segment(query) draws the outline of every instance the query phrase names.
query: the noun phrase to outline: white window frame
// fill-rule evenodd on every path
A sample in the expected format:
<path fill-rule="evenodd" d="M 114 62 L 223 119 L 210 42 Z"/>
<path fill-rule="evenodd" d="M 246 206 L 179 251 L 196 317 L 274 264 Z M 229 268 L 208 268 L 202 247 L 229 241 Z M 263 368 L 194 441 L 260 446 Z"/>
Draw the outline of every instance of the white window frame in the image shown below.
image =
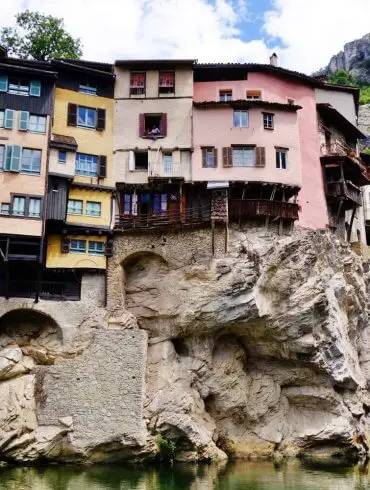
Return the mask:
<path fill-rule="evenodd" d="M 22 150 L 21 165 L 20 169 L 22 173 L 24 173 L 36 175 L 40 175 L 41 171 L 42 159 L 42 151 L 38 149 L 27 148 L 23 148 Z M 26 157 L 24 152 L 31 152 L 31 155 Z M 26 160 L 31 161 L 26 166 Z"/>
<path fill-rule="evenodd" d="M 75 175 L 85 176 L 90 177 L 98 177 L 98 157 L 95 155 L 85 154 L 81 153 L 77 153 L 75 163 Z"/>
<path fill-rule="evenodd" d="M 63 164 L 63 165 L 67 163 L 67 151 L 65 150 L 58 150 L 58 162 L 59 164 Z M 60 156 L 60 155 L 62 152 L 65 156 L 65 160 L 61 159 Z"/>
<path fill-rule="evenodd" d="M 41 198 L 31 197 L 29 198 L 28 207 L 28 215 L 26 216 L 33 218 L 40 218 L 41 216 L 41 208 L 42 202 Z M 31 211 L 31 203 L 35 203 L 36 205 L 36 201 L 38 204 L 38 213 L 32 212 Z"/>
<path fill-rule="evenodd" d="M 86 204 L 86 215 L 92 217 L 101 217 L 101 202 L 95 201 L 87 201 Z"/>
<path fill-rule="evenodd" d="M 46 116 L 43 116 L 32 114 L 29 115 L 28 129 L 30 132 L 41 133 L 45 134 L 46 132 L 46 126 L 47 120 Z"/>
<path fill-rule="evenodd" d="M 286 149 L 281 148 L 276 148 L 276 168 L 279 170 L 284 170 L 284 171 L 288 170 L 288 150 Z M 285 154 L 285 168 L 283 168 L 282 154 Z"/>
<path fill-rule="evenodd" d="M 0 110 L 0 128 L 4 128 L 5 112 L 5 110 Z"/>
<path fill-rule="evenodd" d="M 17 216 L 26 216 L 26 196 L 16 195 L 12 197 L 11 213 L 12 215 Z M 15 202 L 19 203 L 17 204 L 19 205 L 15 206 Z M 22 206 L 18 204 L 23 203 L 23 206 Z M 16 207 L 16 212 L 15 210 Z"/>
<path fill-rule="evenodd" d="M 104 255 L 105 250 L 104 249 L 104 242 L 89 240 L 88 245 L 88 254 L 91 255 L 96 255 L 100 256 Z M 99 247 L 97 247 L 96 246 L 99 244 Z M 98 248 L 100 249 L 98 250 L 97 248 Z"/>
<path fill-rule="evenodd" d="M 79 216 L 82 216 L 83 212 L 83 202 L 82 200 L 74 199 L 68 199 L 67 206 L 67 214 Z M 78 210 L 77 207 L 76 202 L 77 204 L 78 202 Z M 80 202 L 81 204 L 81 209 L 80 206 Z"/>
<path fill-rule="evenodd" d="M 91 129 L 96 129 L 97 115 L 97 111 L 96 109 L 84 106 L 78 106 L 77 109 L 77 126 L 80 127 Z M 88 115 L 89 111 L 93 112 L 94 114 L 94 119 L 92 124 L 89 124 L 89 120 Z M 80 117 L 80 110 L 82 110 L 86 111 L 84 117 Z"/>
<path fill-rule="evenodd" d="M 247 89 L 246 92 L 246 100 L 262 100 L 262 91 L 261 91 L 257 89 Z M 251 95 L 248 95 L 248 92 L 251 93 L 253 92 L 255 94 Z M 256 95 L 256 92 L 258 92 L 258 95 Z"/>
<path fill-rule="evenodd" d="M 256 166 L 256 154 L 255 147 L 249 146 L 243 147 L 232 147 L 232 163 L 233 167 L 246 168 L 252 168 Z M 237 157 L 236 152 L 242 152 L 242 161 L 237 162 Z"/>
<path fill-rule="evenodd" d="M 233 100 L 233 93 L 232 89 L 220 89 L 219 92 L 219 101 L 222 102 L 229 102 Z"/>
<path fill-rule="evenodd" d="M 267 113 L 263 113 L 263 121 L 264 129 L 273 130 L 274 128 L 274 114 Z"/>
<path fill-rule="evenodd" d="M 247 110 L 234 110 L 233 113 L 233 127 L 236 128 L 248 128 L 249 126 L 249 111 Z M 242 118 L 242 117 L 244 113 L 246 116 L 246 125 L 241 124 L 243 123 Z M 236 115 L 238 115 L 238 123 L 237 125 L 235 124 L 236 120 Z"/>

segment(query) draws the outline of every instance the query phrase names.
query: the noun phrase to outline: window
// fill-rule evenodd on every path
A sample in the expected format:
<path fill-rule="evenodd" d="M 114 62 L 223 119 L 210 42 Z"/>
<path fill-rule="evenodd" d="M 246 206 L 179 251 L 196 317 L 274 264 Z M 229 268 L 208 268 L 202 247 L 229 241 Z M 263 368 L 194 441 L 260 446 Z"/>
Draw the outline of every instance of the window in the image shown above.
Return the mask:
<path fill-rule="evenodd" d="M 145 95 L 145 88 L 146 76 L 145 72 L 132 72 L 130 76 L 130 94 L 133 95 Z"/>
<path fill-rule="evenodd" d="M 155 213 L 162 212 L 166 212 L 167 210 L 167 202 L 168 198 L 167 193 L 157 193 L 153 195 L 153 212 Z"/>
<path fill-rule="evenodd" d="M 248 111 L 243 110 L 243 111 L 238 110 L 234 110 L 233 117 L 233 124 L 234 128 L 247 128 L 249 123 Z"/>
<path fill-rule="evenodd" d="M 89 241 L 88 244 L 88 252 L 89 254 L 98 255 L 104 255 L 104 242 L 93 241 Z"/>
<path fill-rule="evenodd" d="M 172 71 L 164 72 L 166 71 L 160 71 L 159 74 L 159 94 L 165 94 L 174 93 L 175 81 L 175 73 Z"/>
<path fill-rule="evenodd" d="M 148 153 L 146 152 L 135 152 L 135 170 L 147 170 L 148 168 Z"/>
<path fill-rule="evenodd" d="M 25 214 L 25 208 L 26 198 L 21 196 L 15 196 L 13 197 L 12 206 L 12 215 L 19 216 L 24 216 Z"/>
<path fill-rule="evenodd" d="M 59 150 L 58 155 L 58 163 L 62 164 L 66 164 L 67 156 L 67 152 L 65 151 Z"/>
<path fill-rule="evenodd" d="M 4 118 L 5 112 L 6 111 L 2 110 L 0 112 L 0 128 L 3 128 L 4 126 Z"/>
<path fill-rule="evenodd" d="M 96 124 L 96 109 L 80 106 L 78 106 L 77 113 L 77 126 L 90 128 L 94 128 L 95 130 Z"/>
<path fill-rule="evenodd" d="M 96 177 L 98 176 L 98 156 L 92 155 L 77 153 L 76 156 L 75 170 L 75 174 L 78 175 Z"/>
<path fill-rule="evenodd" d="M 202 167 L 205 168 L 213 168 L 217 167 L 217 149 L 215 148 L 212 147 L 208 148 L 202 148 Z"/>
<path fill-rule="evenodd" d="M 1 171 L 4 167 L 5 150 L 5 146 L 4 145 L 0 145 L 0 169 Z"/>
<path fill-rule="evenodd" d="M 79 84 L 79 92 L 91 95 L 97 95 L 97 87 L 94 85 L 90 85 L 88 82 L 84 85 Z"/>
<path fill-rule="evenodd" d="M 246 95 L 246 99 L 249 100 L 261 100 L 261 91 L 257 90 L 247 90 Z"/>
<path fill-rule="evenodd" d="M 232 149 L 232 162 L 233 166 L 238 167 L 255 167 L 255 151 L 254 147 L 236 147 Z"/>
<path fill-rule="evenodd" d="M 30 91 L 29 82 L 27 81 L 14 78 L 9 78 L 8 91 L 9 94 L 13 94 L 27 96 L 29 95 L 29 89 Z"/>
<path fill-rule="evenodd" d="M 67 212 L 67 214 L 80 215 L 82 215 L 83 205 L 83 201 L 79 200 L 68 199 Z"/>
<path fill-rule="evenodd" d="M 131 201 L 132 195 L 130 194 L 124 194 L 124 214 L 131 214 Z"/>
<path fill-rule="evenodd" d="M 41 198 L 30 198 L 29 200 L 28 213 L 28 217 L 40 217 L 41 215 Z"/>
<path fill-rule="evenodd" d="M 30 115 L 29 117 L 28 130 L 34 132 L 45 133 L 46 131 L 46 116 L 44 116 Z"/>
<path fill-rule="evenodd" d="M 166 114 L 142 114 L 139 121 L 139 132 L 141 137 L 146 136 L 150 137 L 155 138 L 159 136 L 166 136 L 166 125 L 167 123 Z"/>
<path fill-rule="evenodd" d="M 35 174 L 40 174 L 41 166 L 41 150 L 36 150 L 24 148 L 22 152 L 21 171 L 23 172 Z"/>
<path fill-rule="evenodd" d="M 101 204 L 102 203 L 98 202 L 87 201 L 86 206 L 86 215 L 93 216 L 101 216 Z"/>
<path fill-rule="evenodd" d="M 264 113 L 263 115 L 263 119 L 264 129 L 274 129 L 274 115 L 272 114 Z"/>
<path fill-rule="evenodd" d="M 220 90 L 219 95 L 219 101 L 224 102 L 232 101 L 232 91 L 230 90 Z"/>
<path fill-rule="evenodd" d="M 75 253 L 86 253 L 86 241 L 84 240 L 73 240 L 73 238 L 70 242 L 70 252 Z"/>
<path fill-rule="evenodd" d="M 1 203 L 0 214 L 5 215 L 9 215 L 10 213 L 10 204 L 8 203 Z"/>
<path fill-rule="evenodd" d="M 286 170 L 287 168 L 287 161 L 288 151 L 283 149 L 277 149 L 276 152 L 276 168 Z"/>
<path fill-rule="evenodd" d="M 168 153 L 170 154 L 163 154 L 163 165 L 164 175 L 167 176 L 171 176 L 173 172 L 173 160 L 172 153 Z"/>

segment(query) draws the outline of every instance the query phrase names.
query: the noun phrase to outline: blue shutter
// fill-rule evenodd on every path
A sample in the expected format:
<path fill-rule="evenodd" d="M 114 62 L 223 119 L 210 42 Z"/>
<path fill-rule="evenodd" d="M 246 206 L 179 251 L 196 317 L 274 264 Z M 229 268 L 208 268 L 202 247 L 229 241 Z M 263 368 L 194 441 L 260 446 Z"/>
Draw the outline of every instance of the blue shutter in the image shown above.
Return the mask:
<path fill-rule="evenodd" d="M 26 111 L 20 111 L 19 120 L 19 130 L 26 131 L 28 130 L 29 122 L 29 113 Z"/>
<path fill-rule="evenodd" d="M 4 121 L 4 128 L 8 129 L 12 129 L 13 127 L 14 119 L 15 115 L 15 111 L 13 110 L 7 109 L 5 110 Z"/>
<path fill-rule="evenodd" d="M 41 82 L 39 81 L 31 81 L 30 84 L 30 88 L 29 92 L 31 96 L 35 96 L 40 97 L 41 93 Z"/>
<path fill-rule="evenodd" d="M 10 169 L 11 158 L 12 152 L 12 145 L 7 145 L 5 148 L 4 163 L 3 168 L 5 171 L 9 171 Z"/>
<path fill-rule="evenodd" d="M 0 78 L 0 92 L 7 92 L 8 90 L 8 77 L 5 75 L 1 75 Z"/>
<path fill-rule="evenodd" d="M 22 153 L 22 147 L 19 145 L 13 145 L 12 150 L 10 166 L 10 171 L 19 172 L 20 168 L 21 159 Z"/>

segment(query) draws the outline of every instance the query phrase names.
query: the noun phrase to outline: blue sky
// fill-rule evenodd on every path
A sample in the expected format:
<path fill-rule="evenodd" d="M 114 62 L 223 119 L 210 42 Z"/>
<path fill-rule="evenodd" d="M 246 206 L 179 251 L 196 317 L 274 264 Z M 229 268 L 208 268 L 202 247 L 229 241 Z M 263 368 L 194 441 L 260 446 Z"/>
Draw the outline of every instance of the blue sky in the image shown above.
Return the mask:
<path fill-rule="evenodd" d="M 14 24 L 14 15 L 26 8 L 64 18 L 66 28 L 73 36 L 81 38 L 83 46 L 83 58 L 104 61 L 128 58 L 195 58 L 203 62 L 267 62 L 272 51 L 277 51 L 280 65 L 309 74 L 327 64 L 331 56 L 341 50 L 346 42 L 359 38 L 370 31 L 370 0 L 103 0 L 14 0 L 7 2 L 1 0 L 0 27 Z"/>

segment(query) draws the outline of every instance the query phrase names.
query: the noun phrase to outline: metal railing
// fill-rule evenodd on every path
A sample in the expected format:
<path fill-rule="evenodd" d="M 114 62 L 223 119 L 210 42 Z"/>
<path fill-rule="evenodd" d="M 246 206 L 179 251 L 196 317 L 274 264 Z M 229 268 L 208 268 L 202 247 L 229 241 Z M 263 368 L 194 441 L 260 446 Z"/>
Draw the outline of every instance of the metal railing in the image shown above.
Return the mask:
<path fill-rule="evenodd" d="M 184 178 L 185 174 L 183 166 L 179 163 L 171 163 L 173 164 L 162 162 L 157 162 L 153 163 L 149 163 L 148 170 L 148 178 Z"/>
<path fill-rule="evenodd" d="M 64 281 L 42 281 L 40 284 L 40 298 L 47 300 L 55 300 L 62 301 L 66 300 L 75 301 L 80 300 L 80 285 L 78 282 Z M 38 284 L 36 280 L 10 280 L 8 293 L 10 297 L 30 298 L 34 298 L 36 293 Z M 1 289 L 0 293 L 3 297 L 5 293 L 5 283 Z"/>
<path fill-rule="evenodd" d="M 298 219 L 299 205 L 295 203 L 274 201 L 261 199 L 229 199 L 229 220 L 252 219 L 258 217 L 282 218 L 285 219 Z"/>
<path fill-rule="evenodd" d="M 148 231 L 162 229 L 176 229 L 205 226 L 211 222 L 211 215 L 210 206 L 203 206 L 201 207 L 197 207 L 187 208 L 181 211 L 179 209 L 175 210 L 171 210 L 148 214 L 135 216 L 131 215 L 117 215 L 115 221 L 115 229 L 123 231 Z"/>

